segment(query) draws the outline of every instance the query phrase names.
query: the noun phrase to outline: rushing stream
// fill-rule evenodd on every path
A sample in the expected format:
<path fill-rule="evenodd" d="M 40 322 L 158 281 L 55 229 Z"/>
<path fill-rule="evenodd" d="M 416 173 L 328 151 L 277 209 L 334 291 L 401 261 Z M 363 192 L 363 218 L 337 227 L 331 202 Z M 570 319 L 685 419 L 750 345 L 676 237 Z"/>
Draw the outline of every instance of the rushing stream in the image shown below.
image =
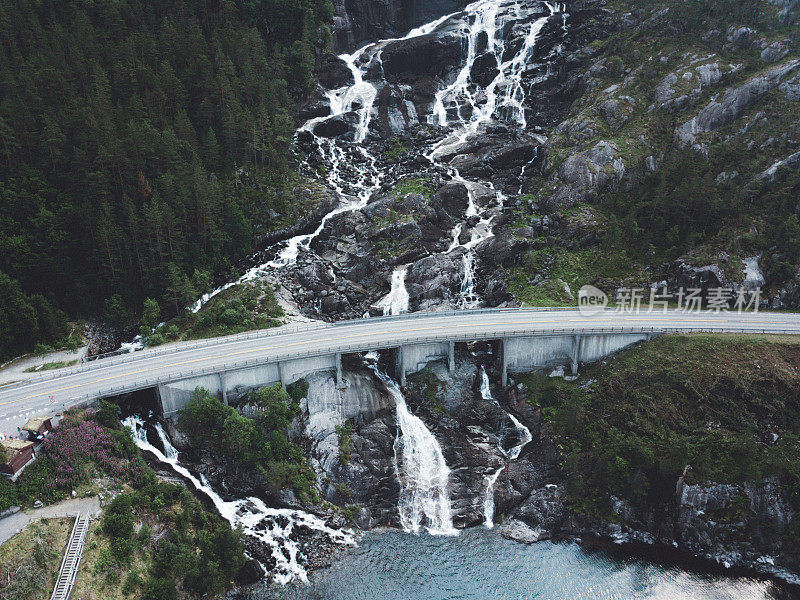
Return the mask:
<path fill-rule="evenodd" d="M 508 458 L 509 462 L 517 459 L 524 448 L 533 438 L 529 429 L 525 426 L 511 413 L 504 413 L 512 422 L 517 431 L 519 442 L 509 450 L 504 449 L 502 435 L 498 441 L 498 446 L 502 454 Z M 488 528 L 493 528 L 495 507 L 494 498 L 494 488 L 498 478 L 507 465 L 505 465 L 486 477 L 486 493 L 484 501 L 484 525 Z M 480 391 L 483 399 L 491 401 L 499 407 L 499 403 L 492 396 L 489 379 L 485 369 L 481 367 L 481 384 Z"/>
<path fill-rule="evenodd" d="M 448 486 L 450 470 L 447 466 L 440 446 L 434 435 L 428 430 L 423 421 L 409 410 L 402 392 L 396 383 L 372 364 L 373 370 L 378 378 L 382 380 L 394 401 L 397 415 L 398 433 L 395 443 L 395 464 L 401 488 L 398 504 L 401 525 L 406 532 L 419 533 L 424 526 L 429 533 L 437 535 L 458 535 L 453 525 Z"/>
<path fill-rule="evenodd" d="M 142 419 L 132 416 L 125 419 L 123 424 L 132 430 L 135 443 L 139 448 L 152 454 L 160 461 L 191 482 L 197 491 L 208 497 L 222 516 L 234 527 L 240 527 L 244 534 L 260 540 L 268 547 L 276 564 L 274 576 L 276 582 L 283 584 L 293 580 L 307 581 L 301 549 L 294 536 L 295 529 L 304 528 L 324 534 L 334 542 L 345 545 L 353 545 L 355 541 L 350 532 L 330 528 L 318 517 L 301 511 L 268 507 L 261 499 L 254 497 L 228 502 L 222 499 L 202 476 L 198 478 L 179 462 L 179 453 L 172 445 L 159 423 L 154 426 L 164 448 L 163 452 L 148 442 L 145 423 Z"/>
<path fill-rule="evenodd" d="M 507 0 L 478 0 L 459 12 L 447 15 L 411 31 L 403 37 L 369 43 L 352 53 L 339 56 L 352 74 L 353 83 L 324 92 L 330 114 L 310 119 L 298 129 L 298 135 L 311 138 L 313 151 L 305 160 L 306 169 L 314 173 L 316 164 L 324 167 L 326 181 L 339 197 L 339 204 L 322 218 L 315 230 L 291 238 L 277 245 L 273 259 L 253 267 L 238 280 L 224 285 L 200 298 L 191 308 L 196 312 L 213 296 L 237 283 L 251 280 L 271 270 L 284 268 L 295 263 L 299 254 L 309 250 L 313 241 L 336 215 L 365 208 L 380 188 L 386 176 L 369 147 L 379 90 L 384 84 L 382 54 L 389 44 L 430 34 L 441 27 L 454 27 L 462 40 L 463 55 L 460 67 L 436 93 L 428 114 L 419 114 L 419 120 L 446 131 L 445 137 L 431 146 L 425 156 L 433 167 L 445 172 L 451 181 L 463 183 L 468 190 L 469 204 L 463 216 L 465 220 L 454 228 L 447 254 L 461 248 L 464 252 L 460 308 L 475 308 L 481 303 L 476 290 L 474 248 L 491 237 L 493 216 L 485 216 L 488 208 L 502 208 L 504 195 L 490 183 L 467 180 L 448 162 L 454 152 L 495 121 L 524 131 L 528 125 L 524 73 L 529 67 L 541 31 L 550 19 L 561 18 L 563 36 L 567 35 L 568 16 L 563 5 L 549 2 L 511 2 Z M 480 53 L 493 55 L 497 65 L 496 74 L 489 82 L 475 82 L 471 73 Z M 332 119 L 346 119 L 350 129 L 348 135 L 328 137 L 317 132 L 319 127 Z M 521 44 L 508 45 L 505 36 L 512 26 L 525 28 Z M 543 7 L 545 15 L 531 19 L 531 10 Z M 476 200 L 479 188 L 486 191 L 481 204 Z M 468 227 L 469 235 L 463 240 L 461 235 Z M 387 314 L 394 314 L 395 306 L 389 307 Z"/>

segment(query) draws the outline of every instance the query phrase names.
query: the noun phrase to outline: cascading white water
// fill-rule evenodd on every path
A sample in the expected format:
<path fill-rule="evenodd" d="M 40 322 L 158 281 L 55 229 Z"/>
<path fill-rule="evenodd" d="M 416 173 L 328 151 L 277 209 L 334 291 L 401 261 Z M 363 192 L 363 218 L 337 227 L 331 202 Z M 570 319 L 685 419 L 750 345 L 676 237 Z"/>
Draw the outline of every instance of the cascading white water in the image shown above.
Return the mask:
<path fill-rule="evenodd" d="M 527 126 L 524 103 L 526 94 L 522 85 L 522 76 L 535 47 L 539 34 L 549 19 L 561 9 L 560 5 L 548 2 L 543 3 L 550 13 L 531 23 L 522 45 L 509 59 L 503 60 L 507 53 L 502 34 L 506 23 L 520 19 L 523 6 L 519 4 L 507 7 L 506 14 L 498 14 L 499 4 L 496 0 L 480 0 L 465 8 L 466 17 L 463 33 L 467 43 L 467 54 L 462 68 L 453 82 L 436 93 L 433 110 L 429 118 L 429 123 L 447 127 L 455 123 L 464 126 L 454 136 L 460 144 L 471 134 L 476 133 L 479 126 L 497 118 L 514 121 L 523 129 Z M 498 73 L 487 87 L 481 89 L 472 82 L 471 73 L 478 54 L 476 50 L 482 37 L 486 39 L 486 51 L 494 56 L 497 62 Z M 454 142 L 452 138 L 434 147 L 433 156 L 453 146 Z"/>
<path fill-rule="evenodd" d="M 494 515 L 495 511 L 494 488 L 497 480 L 506 466 L 502 466 L 493 473 L 486 476 L 485 480 L 486 484 L 486 490 L 483 508 L 484 516 L 484 526 L 490 529 L 494 528 Z"/>
<path fill-rule="evenodd" d="M 469 194 L 469 204 L 465 217 L 481 215 L 486 207 L 479 209 L 474 202 L 473 185 L 460 175 L 457 170 L 440 162 L 439 157 L 459 147 L 478 132 L 480 127 L 496 119 L 515 122 L 522 130 L 528 125 L 525 115 L 525 91 L 522 84 L 522 76 L 535 47 L 540 33 L 549 19 L 563 8 L 558 4 L 543 2 L 549 13 L 532 22 L 519 50 L 509 58 L 502 33 L 507 23 L 520 17 L 521 5 L 516 5 L 503 14 L 499 13 L 499 3 L 495 0 L 480 0 L 466 7 L 463 32 L 466 42 L 466 56 L 462 67 L 453 82 L 436 93 L 432 112 L 429 116 L 429 122 L 443 127 L 456 127 L 454 133 L 435 145 L 427 156 L 432 163 L 446 169 L 454 180 L 466 184 Z M 458 240 L 464 226 L 458 225 L 453 233 L 453 241 L 446 252 L 451 252 L 460 247 L 466 248 L 463 263 L 464 271 L 461 288 L 461 308 L 473 308 L 480 305 L 474 283 L 474 255 L 472 248 L 494 235 L 491 226 L 492 218 L 482 218 L 472 230 L 470 240 L 462 245 Z M 487 87 L 481 88 L 472 81 L 471 76 L 481 38 L 485 39 L 486 51 L 496 58 L 498 73 Z M 497 192 L 498 205 L 502 207 L 503 197 Z M 566 34 L 566 12 L 562 22 Z"/>
<path fill-rule="evenodd" d="M 474 254 L 471 252 L 466 252 L 462 258 L 464 273 L 461 285 L 461 300 L 460 307 L 468 309 L 478 307 L 479 300 L 476 288 L 474 273 Z"/>
<path fill-rule="evenodd" d="M 383 316 L 394 315 L 398 315 L 408 311 L 409 305 L 409 295 L 405 285 L 405 281 L 408 269 L 408 265 L 396 267 L 393 273 L 390 293 L 379 301 L 375 306 L 383 311 Z"/>
<path fill-rule="evenodd" d="M 438 442 L 422 421 L 409 410 L 404 397 L 397 383 L 376 367 L 375 363 L 370 365 L 378 378 L 384 382 L 395 403 L 398 427 L 398 435 L 395 441 L 395 462 L 401 489 L 398 504 L 401 525 L 405 531 L 419 533 L 423 527 L 432 535 L 457 535 L 458 531 L 453 525 L 449 492 L 449 470 Z"/>
<path fill-rule="evenodd" d="M 389 42 L 417 37 L 428 33 L 451 16 L 447 15 L 432 22 L 412 30 L 405 36 L 368 44 L 351 54 L 343 54 L 339 56 L 348 67 L 353 77 L 353 83 L 325 93 L 330 107 L 330 114 L 308 120 L 297 132 L 310 132 L 321 156 L 328 166 L 326 180 L 345 201 L 341 205 L 325 216 L 314 232 L 294 237 L 288 240 L 276 259 L 266 264 L 270 267 L 283 267 L 294 263 L 300 251 L 308 249 L 313 239 L 321 233 L 332 217 L 347 212 L 358 210 L 365 207 L 373 193 L 380 187 L 384 175 L 377 167 L 377 159 L 362 145 L 368 135 L 375 100 L 378 92 L 377 88 L 365 78 L 366 71 L 373 60 L 380 64 L 382 48 Z M 353 143 L 345 145 L 333 139 L 316 136 L 313 128 L 322 121 L 348 114 L 355 113 L 359 117 L 354 126 Z M 347 151 L 359 153 L 361 159 L 348 165 L 358 174 L 354 180 L 341 168 L 348 158 Z"/>
<path fill-rule="evenodd" d="M 472 257 L 464 263 L 464 282 L 475 276 L 470 270 L 474 264 L 473 248 L 492 236 L 492 218 L 482 218 L 487 206 L 477 206 L 474 201 L 474 183 L 463 178 L 456 170 L 438 159 L 479 133 L 479 129 L 495 120 L 510 122 L 522 129 L 526 128 L 524 72 L 528 67 L 541 31 L 552 16 L 561 12 L 563 35 L 567 32 L 567 14 L 561 4 L 542 2 L 548 13 L 527 23 L 527 30 L 519 48 L 510 49 L 504 38 L 510 24 L 524 21 L 531 7 L 520 3 L 478 0 L 459 12 L 447 15 L 411 31 L 404 36 L 368 44 L 352 53 L 340 55 L 353 76 L 353 83 L 325 93 L 330 107 L 330 115 L 312 118 L 297 130 L 311 135 L 318 155 L 326 166 L 326 179 L 342 202 L 324 217 L 313 232 L 296 236 L 282 243 L 279 253 L 273 260 L 253 267 L 238 280 L 224 285 L 199 299 L 191 308 L 195 313 L 213 296 L 232 286 L 259 276 L 268 270 L 293 265 L 300 253 L 309 249 L 312 242 L 336 215 L 362 209 L 381 185 L 383 177 L 376 160 L 364 143 L 368 139 L 378 89 L 366 76 L 373 67 L 382 72 L 382 53 L 387 44 L 428 34 L 450 19 L 459 19 L 466 52 L 461 67 L 452 82 L 436 92 L 428 122 L 452 130 L 451 134 L 433 146 L 426 156 L 435 165 L 443 168 L 453 180 L 466 184 L 470 197 L 465 217 L 480 217 L 467 242 L 462 244 L 457 240 L 465 225 L 457 224 L 448 253 L 462 246 Z M 352 141 L 317 136 L 313 131 L 317 124 L 332 118 L 347 118 L 352 124 Z M 470 78 L 476 59 L 484 52 L 492 53 L 497 63 L 497 75 L 485 87 L 476 83 Z M 471 308 L 480 305 L 473 285 L 462 285 L 461 307 Z M 497 190 L 495 206 L 502 207 L 502 194 Z"/>
<path fill-rule="evenodd" d="M 316 516 L 301 511 L 268 507 L 260 498 L 252 497 L 229 502 L 222 499 L 211 487 L 205 477 L 198 478 L 179 463 L 179 453 L 170 442 L 159 423 L 154 426 L 164 448 L 164 453 L 147 441 L 145 421 L 132 415 L 123 421 L 123 425 L 131 429 L 135 443 L 140 449 L 150 452 L 159 460 L 190 481 L 196 489 L 208 497 L 222 516 L 235 528 L 239 526 L 244 534 L 260 541 L 268 547 L 276 564 L 275 581 L 283 585 L 296 579 L 307 583 L 307 573 L 302 564 L 303 558 L 299 543 L 291 538 L 296 529 L 304 527 L 323 534 L 336 543 L 346 545 L 355 545 L 355 540 L 351 532 L 332 529 Z"/>
<path fill-rule="evenodd" d="M 525 446 L 533 439 L 530 430 L 519 421 L 513 414 L 505 412 L 506 416 L 511 420 L 518 432 L 519 443 L 506 452 L 502 445 L 502 435 L 499 440 L 498 447 L 503 455 L 507 456 L 509 462 L 517 459 Z M 493 528 L 495 507 L 494 496 L 494 488 L 498 478 L 507 465 L 503 465 L 497 471 L 485 477 L 486 487 L 484 502 L 484 525 L 488 528 Z M 481 385 L 480 389 L 481 397 L 485 400 L 490 400 L 499 407 L 499 403 L 492 397 L 489 379 L 485 369 L 481 366 Z"/>

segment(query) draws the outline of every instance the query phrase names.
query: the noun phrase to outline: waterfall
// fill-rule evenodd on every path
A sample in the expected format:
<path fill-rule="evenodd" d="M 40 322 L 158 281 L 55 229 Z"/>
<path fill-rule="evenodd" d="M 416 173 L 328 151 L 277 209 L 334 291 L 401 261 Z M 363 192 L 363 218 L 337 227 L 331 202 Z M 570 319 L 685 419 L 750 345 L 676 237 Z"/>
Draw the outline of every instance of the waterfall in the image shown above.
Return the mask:
<path fill-rule="evenodd" d="M 350 54 L 340 55 L 352 76 L 352 83 L 325 92 L 331 114 L 310 119 L 299 128 L 296 134 L 310 138 L 311 152 L 302 163 L 307 172 L 315 171 L 312 161 L 318 161 L 325 166 L 325 179 L 339 197 L 339 204 L 322 218 L 315 231 L 293 237 L 276 246 L 274 259 L 253 267 L 238 280 L 227 284 L 200 298 L 191 308 L 195 313 L 210 298 L 231 286 L 260 276 L 272 269 L 280 269 L 295 263 L 300 253 L 307 251 L 315 239 L 336 215 L 362 209 L 381 187 L 385 175 L 370 149 L 370 133 L 378 96 L 384 84 L 382 55 L 385 48 L 391 43 L 429 34 L 445 23 L 459 31 L 463 41 L 464 56 L 453 77 L 435 93 L 429 113 L 419 119 L 448 130 L 445 137 L 431 146 L 425 157 L 442 170 L 454 181 L 464 183 L 469 193 L 469 203 L 464 216 L 472 223 L 469 239 L 463 244 L 458 240 L 468 222 L 456 224 L 447 253 L 462 247 L 466 252 L 459 305 L 468 309 L 481 304 L 474 283 L 475 247 L 494 235 L 492 229 L 493 218 L 483 215 L 490 206 L 479 206 L 475 201 L 475 182 L 468 181 L 451 165 L 446 155 L 482 133 L 480 129 L 496 121 L 504 122 L 523 130 L 527 127 L 525 72 L 531 65 L 540 34 L 550 19 L 560 13 L 563 38 L 567 35 L 567 15 L 564 5 L 547 1 L 522 3 L 505 0 L 477 0 L 460 11 L 443 16 L 400 37 L 369 43 Z M 351 134 L 348 139 L 323 137 L 314 133 L 317 126 L 334 117 L 349 122 Z M 497 73 L 489 83 L 472 81 L 472 71 L 477 59 L 486 53 L 495 56 Z M 509 44 L 506 38 L 511 27 L 521 27 L 522 39 L 521 44 Z M 504 199 L 501 192 L 488 182 L 483 183 L 496 194 L 490 205 L 502 208 Z M 551 54 L 560 53 L 563 47 L 561 43 L 552 49 Z"/>
<path fill-rule="evenodd" d="M 461 308 L 477 308 L 479 301 L 476 289 L 474 273 L 474 254 L 471 252 L 466 252 L 462 258 L 464 273 L 460 289 L 461 297 Z"/>
<path fill-rule="evenodd" d="M 472 18 L 465 20 L 463 34 L 466 39 L 467 52 L 464 63 L 453 83 L 437 92 L 434 101 L 434 108 L 429 118 L 429 123 L 445 127 L 457 123 L 466 129 L 458 136 L 464 140 L 469 133 L 475 133 L 480 125 L 498 117 L 514 121 L 523 129 L 527 126 L 524 110 L 525 92 L 522 85 L 522 75 L 536 44 L 539 34 L 549 19 L 562 8 L 558 5 L 544 2 L 549 13 L 531 24 L 522 46 L 506 60 L 507 52 L 503 39 L 497 35 L 507 23 L 520 17 L 521 5 L 510 8 L 511 15 L 498 15 L 499 3 L 495 0 L 480 0 L 466 7 L 465 12 Z M 497 58 L 498 73 L 485 89 L 481 89 L 471 81 L 471 72 L 478 55 L 476 50 L 480 38 L 485 36 L 487 45 L 486 50 Z"/>
<path fill-rule="evenodd" d="M 405 282 L 408 269 L 408 265 L 398 267 L 393 271 L 391 285 L 391 291 L 374 306 L 382 310 L 384 316 L 391 315 L 398 315 L 404 312 L 408 312 L 409 304 L 409 295 L 406 289 Z"/>
<path fill-rule="evenodd" d="M 486 490 L 484 502 L 484 526 L 490 529 L 494 527 L 494 515 L 495 511 L 494 492 L 494 488 L 497 480 L 502 472 L 506 468 L 503 465 L 492 474 L 486 476 L 485 480 L 486 484 Z"/>
<path fill-rule="evenodd" d="M 500 33 L 508 22 L 519 17 L 520 6 L 513 7 L 510 15 L 499 15 L 499 3 L 494 0 L 480 0 L 466 7 L 467 18 L 462 31 L 466 41 L 466 56 L 462 67 L 453 82 L 436 93 L 432 112 L 428 118 L 429 123 L 445 127 L 456 127 L 455 132 L 433 146 L 427 157 L 432 163 L 445 169 L 455 181 L 461 181 L 468 188 L 469 202 L 465 217 L 481 216 L 485 209 L 479 209 L 474 202 L 474 185 L 462 177 L 455 168 L 439 161 L 438 157 L 463 144 L 478 133 L 479 128 L 495 119 L 514 121 L 521 130 L 527 127 L 524 103 L 526 93 L 522 84 L 522 75 L 534 50 L 540 33 L 550 18 L 563 8 L 559 4 L 543 2 L 549 13 L 531 23 L 521 48 L 507 58 L 508 53 Z M 493 235 L 491 218 L 481 218 L 471 232 L 471 239 L 463 245 L 458 240 L 464 226 L 458 225 L 453 232 L 453 240 L 448 249 L 448 253 L 459 247 L 465 248 L 460 307 L 475 308 L 481 303 L 475 287 L 474 274 L 475 255 L 472 249 Z M 470 79 L 482 36 L 486 41 L 486 52 L 492 53 L 497 60 L 498 73 L 485 89 L 478 86 Z M 498 206 L 503 204 L 502 194 L 496 190 Z M 564 13 L 562 24 L 566 35 L 566 13 Z"/>
<path fill-rule="evenodd" d="M 423 526 L 433 535 L 458 535 L 453 525 L 448 487 L 450 470 L 447 466 L 439 443 L 423 422 L 410 411 L 399 386 L 372 363 L 370 367 L 386 386 L 395 403 L 398 427 L 398 433 L 395 443 L 395 462 L 401 489 L 398 504 L 401 525 L 406 532 L 419 533 Z"/>
<path fill-rule="evenodd" d="M 518 432 L 520 441 L 507 452 L 503 447 L 501 434 L 498 444 L 501 453 L 507 457 L 509 463 L 518 458 L 523 449 L 533 438 L 529 429 L 524 425 L 512 414 L 506 412 L 505 415 L 511 420 Z M 493 473 L 485 477 L 486 487 L 484 502 L 484 525 L 488 528 L 493 528 L 495 507 L 494 498 L 494 487 L 499 476 L 507 465 L 503 465 Z M 492 397 L 489 379 L 485 369 L 481 366 L 481 385 L 480 389 L 481 397 L 485 400 L 490 400 L 499 407 L 499 403 Z"/>
<path fill-rule="evenodd" d="M 377 167 L 377 160 L 363 144 L 367 137 L 378 89 L 364 77 L 373 60 L 380 65 L 382 49 L 388 42 L 425 35 L 453 15 L 446 15 L 432 22 L 412 30 L 405 36 L 375 43 L 369 43 L 351 54 L 343 54 L 338 57 L 345 62 L 353 77 L 353 83 L 325 93 L 330 107 L 330 115 L 310 119 L 297 131 L 310 133 L 319 153 L 327 165 L 326 180 L 345 202 L 324 217 L 315 231 L 309 234 L 299 235 L 288 240 L 276 258 L 264 266 L 278 268 L 293 264 L 301 251 L 308 250 L 312 241 L 322 232 L 331 218 L 339 214 L 364 208 L 374 192 L 380 188 L 383 174 Z M 354 127 L 353 144 L 346 144 L 333 139 L 320 137 L 313 132 L 315 125 L 334 117 L 338 117 L 355 112 L 359 118 Z M 348 152 L 356 154 L 356 161 L 348 161 Z M 346 172 L 345 166 L 356 172 L 354 178 Z"/>
<path fill-rule="evenodd" d="M 131 415 L 122 424 L 132 430 L 135 443 L 140 449 L 150 452 L 159 460 L 190 481 L 196 490 L 206 495 L 212 502 L 220 514 L 235 528 L 240 527 L 244 534 L 261 542 L 268 548 L 276 564 L 274 578 L 281 585 L 293 580 L 307 581 L 307 574 L 303 564 L 305 558 L 297 541 L 292 538 L 303 528 L 322 533 L 335 543 L 345 545 L 356 545 L 351 532 L 332 529 L 316 516 L 298 510 L 270 508 L 260 498 L 252 497 L 228 502 L 222 499 L 213 489 L 202 474 L 199 479 L 179 463 L 179 453 L 170 442 L 159 423 L 154 426 L 164 448 L 164 453 L 148 442 L 144 420 Z"/>

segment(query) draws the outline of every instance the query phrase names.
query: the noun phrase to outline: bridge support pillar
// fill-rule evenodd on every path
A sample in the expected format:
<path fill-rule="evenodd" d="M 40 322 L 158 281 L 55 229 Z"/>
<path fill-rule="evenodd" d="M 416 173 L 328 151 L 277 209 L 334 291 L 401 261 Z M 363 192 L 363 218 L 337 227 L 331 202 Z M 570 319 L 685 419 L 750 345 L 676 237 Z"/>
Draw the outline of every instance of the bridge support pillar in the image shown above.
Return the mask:
<path fill-rule="evenodd" d="M 450 340 L 448 348 L 448 368 L 451 373 L 455 370 L 455 342 L 451 341 Z"/>
<path fill-rule="evenodd" d="M 343 383 L 342 366 L 342 360 L 341 353 L 336 353 L 335 357 L 336 371 L 336 383 L 337 387 L 342 387 Z"/>
<path fill-rule="evenodd" d="M 406 384 L 406 375 L 405 364 L 403 358 L 403 347 L 401 346 L 397 348 L 395 356 L 395 365 L 396 377 L 400 385 L 404 387 Z"/>
<path fill-rule="evenodd" d="M 282 386 L 286 387 L 287 383 L 285 373 L 284 363 L 279 361 L 278 366 L 278 370 L 280 382 Z"/>
<path fill-rule="evenodd" d="M 499 358 L 499 362 L 501 377 L 501 385 L 505 388 L 508 384 L 507 358 L 506 347 L 505 339 L 500 339 L 498 346 L 500 356 Z"/>
<path fill-rule="evenodd" d="M 581 335 L 574 335 L 573 346 L 571 365 L 571 372 L 573 376 L 578 374 L 578 365 L 580 357 L 581 345 Z"/>
<path fill-rule="evenodd" d="M 227 407 L 228 403 L 227 392 L 226 377 L 224 372 L 220 372 L 218 375 L 219 379 L 220 390 L 223 402 Z"/>

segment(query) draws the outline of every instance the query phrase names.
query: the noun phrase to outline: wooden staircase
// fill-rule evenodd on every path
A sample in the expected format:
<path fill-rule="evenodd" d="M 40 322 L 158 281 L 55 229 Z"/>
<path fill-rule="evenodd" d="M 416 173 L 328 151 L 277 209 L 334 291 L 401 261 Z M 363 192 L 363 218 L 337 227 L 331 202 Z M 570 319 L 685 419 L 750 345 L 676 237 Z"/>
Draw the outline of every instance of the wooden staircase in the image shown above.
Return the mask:
<path fill-rule="evenodd" d="M 68 600 L 76 579 L 90 520 L 88 516 L 77 515 L 70 538 L 67 544 L 66 550 L 61 564 L 60 571 L 51 599 L 52 600 Z"/>

